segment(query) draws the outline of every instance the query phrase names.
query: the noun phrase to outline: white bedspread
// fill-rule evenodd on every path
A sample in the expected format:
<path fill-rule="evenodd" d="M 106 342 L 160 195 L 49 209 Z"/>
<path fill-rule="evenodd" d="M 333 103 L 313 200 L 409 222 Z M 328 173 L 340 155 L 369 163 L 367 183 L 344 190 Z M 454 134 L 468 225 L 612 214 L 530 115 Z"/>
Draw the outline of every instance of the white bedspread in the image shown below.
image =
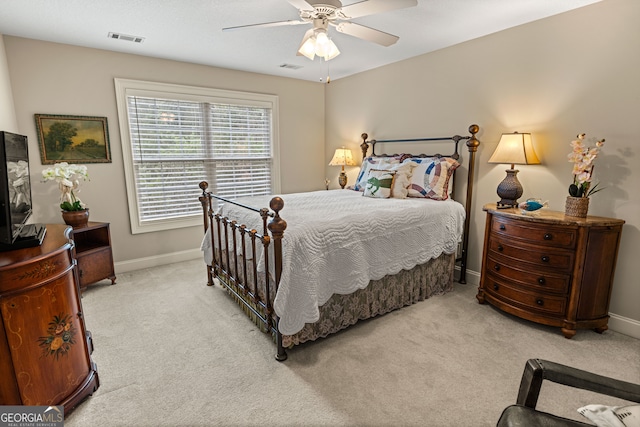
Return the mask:
<path fill-rule="evenodd" d="M 284 335 L 292 335 L 302 329 L 305 323 L 313 323 L 319 319 L 319 308 L 334 294 L 348 294 L 365 287 L 371 281 L 412 268 L 444 253 L 454 253 L 462 237 L 465 213 L 463 206 L 453 200 L 439 201 L 424 199 L 378 199 L 363 197 L 362 193 L 348 190 L 330 190 L 282 195 L 284 207 L 280 214 L 287 224 L 283 240 L 283 268 L 279 289 L 274 302 L 274 310 L 280 318 L 279 329 Z M 262 233 L 262 223 L 257 213 L 228 204 L 222 207 L 222 214 Z M 268 207 L 271 196 L 238 199 L 238 202 L 257 208 Z M 210 265 L 210 238 L 205 237 L 202 248 L 206 259 Z"/>

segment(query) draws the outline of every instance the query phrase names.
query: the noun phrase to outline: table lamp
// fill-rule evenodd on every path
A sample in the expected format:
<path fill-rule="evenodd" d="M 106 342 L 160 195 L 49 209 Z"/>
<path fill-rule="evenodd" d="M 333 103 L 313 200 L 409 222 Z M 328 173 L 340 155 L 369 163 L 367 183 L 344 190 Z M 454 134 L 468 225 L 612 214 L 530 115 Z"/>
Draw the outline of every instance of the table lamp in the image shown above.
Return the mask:
<path fill-rule="evenodd" d="M 501 199 L 497 204 L 497 208 L 510 208 L 518 205 L 517 199 L 523 195 L 523 188 L 517 178 L 517 174 L 520 170 L 514 169 L 514 164 L 541 164 L 533 148 L 531 134 L 514 132 L 515 133 L 503 133 L 495 151 L 489 160 L 489 163 L 499 163 L 510 164 L 511 168 L 506 170 L 507 175 L 497 188 L 497 193 Z"/>
<path fill-rule="evenodd" d="M 357 164 L 353 158 L 352 153 L 350 149 L 346 149 L 343 147 L 336 150 L 333 157 L 328 165 L 335 166 L 342 166 L 341 172 L 339 176 L 339 183 L 342 189 L 344 189 L 347 183 L 347 175 L 346 177 L 344 166 L 354 166 Z"/>

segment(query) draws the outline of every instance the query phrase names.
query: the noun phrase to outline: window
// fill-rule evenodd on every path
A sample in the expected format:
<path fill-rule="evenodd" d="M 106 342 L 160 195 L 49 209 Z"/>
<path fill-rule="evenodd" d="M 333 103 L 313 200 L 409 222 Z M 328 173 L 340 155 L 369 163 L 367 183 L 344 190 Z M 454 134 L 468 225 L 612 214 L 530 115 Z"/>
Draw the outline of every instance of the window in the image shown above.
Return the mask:
<path fill-rule="evenodd" d="M 133 234 L 202 224 L 202 209 L 198 197 L 201 191 L 197 185 L 203 180 L 208 182 L 210 191 L 231 199 L 244 196 L 271 194 L 279 191 L 279 173 L 276 138 L 277 96 L 128 80 L 115 79 L 131 226 Z"/>

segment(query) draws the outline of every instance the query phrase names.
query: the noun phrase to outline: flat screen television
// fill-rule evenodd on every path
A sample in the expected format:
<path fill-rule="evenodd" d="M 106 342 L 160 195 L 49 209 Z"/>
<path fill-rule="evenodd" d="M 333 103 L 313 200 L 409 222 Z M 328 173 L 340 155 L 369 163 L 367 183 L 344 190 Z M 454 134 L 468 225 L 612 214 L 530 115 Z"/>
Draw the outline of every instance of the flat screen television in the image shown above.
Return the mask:
<path fill-rule="evenodd" d="M 0 249 L 6 249 L 15 247 L 34 246 L 41 243 L 38 234 L 43 233 L 39 226 L 32 225 L 25 228 L 26 223 L 32 212 L 32 201 L 27 136 L 1 131 L 0 136 Z"/>

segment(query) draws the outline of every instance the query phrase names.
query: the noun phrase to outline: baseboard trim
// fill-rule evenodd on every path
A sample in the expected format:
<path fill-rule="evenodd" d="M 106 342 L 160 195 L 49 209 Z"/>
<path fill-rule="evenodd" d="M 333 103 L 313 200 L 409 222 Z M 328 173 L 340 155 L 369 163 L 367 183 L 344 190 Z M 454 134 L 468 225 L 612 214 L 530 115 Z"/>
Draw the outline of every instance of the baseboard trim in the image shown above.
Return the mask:
<path fill-rule="evenodd" d="M 203 256 L 201 249 L 192 249 L 183 251 L 135 259 L 115 263 L 114 266 L 116 274 L 148 268 L 156 267 L 162 265 L 179 262 L 187 261 L 200 258 L 201 260 Z"/>
<path fill-rule="evenodd" d="M 610 329 L 619 333 L 630 336 L 637 339 L 640 339 L 640 321 L 633 319 L 624 317 L 613 313 L 609 313 L 610 316 L 608 324 L 609 328 Z"/>
<path fill-rule="evenodd" d="M 480 282 L 480 273 L 472 270 L 467 270 L 466 273 L 466 284 L 469 285 L 473 285 L 478 286 Z M 456 282 L 459 278 L 460 272 L 460 268 L 459 266 L 455 266 L 455 270 L 454 274 Z"/>
<path fill-rule="evenodd" d="M 616 313 L 609 313 L 610 316 L 608 324 L 609 329 L 616 332 L 638 339 L 640 339 L 640 321 L 615 314 Z M 467 270 L 466 277 L 467 285 L 472 285 L 479 286 L 481 273 L 475 271 Z M 455 268 L 456 272 L 456 277 L 459 277 L 460 267 L 456 266 Z"/>

